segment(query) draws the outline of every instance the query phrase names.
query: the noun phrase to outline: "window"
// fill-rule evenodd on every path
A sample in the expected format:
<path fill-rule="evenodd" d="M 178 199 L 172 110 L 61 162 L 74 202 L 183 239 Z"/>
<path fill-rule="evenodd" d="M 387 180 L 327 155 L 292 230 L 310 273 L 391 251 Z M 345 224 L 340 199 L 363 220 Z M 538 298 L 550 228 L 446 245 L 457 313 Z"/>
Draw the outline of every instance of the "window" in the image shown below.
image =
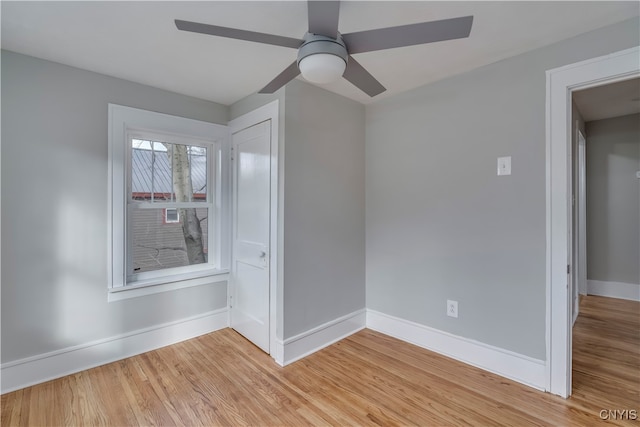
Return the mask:
<path fill-rule="evenodd" d="M 179 223 L 180 221 L 179 210 L 176 208 L 166 208 L 164 211 L 164 223 L 166 224 Z"/>
<path fill-rule="evenodd" d="M 147 132 L 134 130 L 127 133 L 129 141 L 127 176 L 129 192 L 127 199 L 127 247 L 129 254 L 127 261 L 127 274 L 129 282 L 166 275 L 163 270 L 209 263 L 215 267 L 217 263 L 208 261 L 209 230 L 213 230 L 214 214 L 213 198 L 209 191 L 211 178 L 215 173 L 211 165 L 213 144 L 189 141 L 175 142 L 177 137 L 169 135 L 152 135 Z M 162 227 L 163 223 L 179 221 L 180 226 Z M 171 221 L 166 221 L 168 213 L 174 217 Z M 174 272 L 187 271 L 183 269 Z"/>
<path fill-rule="evenodd" d="M 113 292 L 135 287 L 181 282 L 226 271 L 228 255 L 222 249 L 226 247 L 222 224 L 224 220 L 222 174 L 222 154 L 227 135 L 227 127 L 110 104 L 109 114 L 110 126 L 109 145 L 111 201 L 110 287 Z"/>
<path fill-rule="evenodd" d="M 180 216 L 178 208 L 166 208 L 164 211 L 164 223 L 167 224 L 174 224 L 180 222 Z"/>

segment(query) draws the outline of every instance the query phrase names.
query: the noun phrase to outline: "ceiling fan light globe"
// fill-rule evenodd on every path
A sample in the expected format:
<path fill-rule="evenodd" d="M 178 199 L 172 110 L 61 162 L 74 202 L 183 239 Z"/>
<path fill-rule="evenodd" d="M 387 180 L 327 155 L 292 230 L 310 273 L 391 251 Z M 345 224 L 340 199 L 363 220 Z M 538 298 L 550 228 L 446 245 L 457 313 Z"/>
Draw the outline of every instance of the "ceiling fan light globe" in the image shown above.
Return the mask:
<path fill-rule="evenodd" d="M 344 59 L 336 55 L 324 53 L 319 53 L 306 56 L 300 60 L 298 66 L 303 77 L 309 82 L 319 84 L 324 84 L 332 82 L 342 77 L 346 68 L 346 63 Z"/>

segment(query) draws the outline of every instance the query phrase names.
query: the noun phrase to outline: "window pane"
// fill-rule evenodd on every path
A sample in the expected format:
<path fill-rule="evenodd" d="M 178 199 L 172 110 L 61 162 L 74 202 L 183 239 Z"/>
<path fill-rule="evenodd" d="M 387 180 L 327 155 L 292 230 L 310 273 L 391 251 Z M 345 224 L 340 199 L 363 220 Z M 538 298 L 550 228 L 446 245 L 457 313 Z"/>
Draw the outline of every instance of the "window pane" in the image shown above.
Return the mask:
<path fill-rule="evenodd" d="M 132 139 L 131 144 L 132 154 L 131 169 L 131 198 L 135 200 L 159 202 L 175 201 L 184 202 L 207 202 L 207 148 L 198 146 Z"/>
<path fill-rule="evenodd" d="M 144 142 L 148 147 L 148 141 L 132 140 L 132 157 L 131 161 L 132 165 L 131 184 L 132 192 L 131 196 L 133 200 L 150 200 L 152 192 L 152 180 L 153 170 L 152 153 L 149 145 L 149 149 L 143 148 L 135 148 L 137 145 L 145 147 Z"/>
<path fill-rule="evenodd" d="M 153 194 L 153 201 L 163 202 L 176 200 L 173 198 L 172 181 L 172 173 L 168 153 L 168 148 L 172 144 L 165 144 L 154 142 L 151 150 L 147 152 L 147 156 L 151 155 L 153 167 L 153 178 L 152 182 Z"/>
<path fill-rule="evenodd" d="M 192 201 L 197 201 L 206 202 L 207 190 L 207 174 L 208 170 L 207 165 L 207 153 L 206 148 L 195 146 L 188 147 L 189 163 L 191 166 L 191 176 L 193 192 L 192 193 Z"/>
<path fill-rule="evenodd" d="M 164 220 L 168 210 L 159 209 L 132 209 L 130 217 L 130 231 L 131 265 L 127 268 L 130 274 L 205 263 L 208 261 L 208 220 L 209 208 L 197 208 L 177 209 L 178 222 L 171 223 Z M 185 232 L 182 224 L 186 221 L 188 225 Z M 189 241 L 189 246 L 185 243 Z"/>

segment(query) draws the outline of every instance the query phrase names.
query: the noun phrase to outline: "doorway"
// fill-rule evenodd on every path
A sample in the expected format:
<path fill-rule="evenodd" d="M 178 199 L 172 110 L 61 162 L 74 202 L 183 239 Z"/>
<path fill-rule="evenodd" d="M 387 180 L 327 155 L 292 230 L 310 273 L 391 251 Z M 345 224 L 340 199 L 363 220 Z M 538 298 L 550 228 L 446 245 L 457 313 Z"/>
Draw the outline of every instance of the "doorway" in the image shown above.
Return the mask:
<path fill-rule="evenodd" d="M 640 111 L 640 78 L 633 78 L 613 83 L 573 92 L 574 119 L 578 118 L 578 130 L 585 130 L 588 141 L 588 160 L 584 156 L 585 140 L 578 131 L 574 155 L 576 202 L 574 206 L 574 229 L 576 233 L 574 252 L 576 256 L 583 252 L 587 252 L 581 261 L 579 256 L 574 263 L 581 294 L 636 300 L 640 299 L 640 273 L 639 264 L 640 226 L 638 182 L 637 173 L 640 169 L 638 122 Z M 579 226 L 586 215 L 589 224 L 588 228 Z M 588 206 L 577 202 L 586 198 L 588 189 Z M 584 271 L 588 261 L 589 273 L 588 280 Z M 584 241 L 589 242 L 588 252 L 584 250 Z"/>
<path fill-rule="evenodd" d="M 573 282 L 571 267 L 573 257 L 572 252 L 571 177 L 569 171 L 571 159 L 571 93 L 576 90 L 599 86 L 640 76 L 640 46 L 615 53 L 547 71 L 547 180 L 546 184 L 547 202 L 547 349 L 546 367 L 548 391 L 566 398 L 571 394 L 572 344 L 572 324 L 573 302 L 570 284 Z"/>
<path fill-rule="evenodd" d="M 572 350 L 572 386 L 574 394 L 600 393 L 603 401 L 614 396 L 617 401 L 624 401 L 625 394 L 615 395 L 616 391 L 633 388 L 635 381 L 627 374 L 637 368 L 637 315 L 640 296 L 640 186 L 636 175 L 640 165 L 640 77 L 617 82 L 572 92 L 573 154 L 573 204 L 574 258 Z M 617 384 L 609 389 L 603 384 Z M 587 280 L 587 261 L 589 272 Z"/>

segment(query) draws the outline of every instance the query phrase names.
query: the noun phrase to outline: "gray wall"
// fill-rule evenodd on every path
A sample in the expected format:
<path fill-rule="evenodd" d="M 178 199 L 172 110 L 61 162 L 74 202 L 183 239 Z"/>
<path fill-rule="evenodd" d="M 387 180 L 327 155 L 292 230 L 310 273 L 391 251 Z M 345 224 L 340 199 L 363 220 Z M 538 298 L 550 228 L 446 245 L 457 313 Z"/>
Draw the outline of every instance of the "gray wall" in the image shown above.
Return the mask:
<path fill-rule="evenodd" d="M 640 170 L 640 114 L 588 122 L 586 126 L 587 132 L 587 278 L 593 280 L 640 284 L 640 182 L 635 173 Z"/>
<path fill-rule="evenodd" d="M 285 122 L 286 136 L 284 160 L 284 339 L 289 338 L 324 323 L 365 307 L 365 109 L 363 105 L 295 79 L 286 88 Z"/>
<path fill-rule="evenodd" d="M 197 287 L 110 303 L 107 297 L 107 103 L 114 103 L 222 124 L 227 123 L 228 107 L 10 52 L 2 51 L 2 269 L 1 338 L 3 363 L 76 345 L 196 315 L 226 306 L 226 283 Z"/>
<path fill-rule="evenodd" d="M 539 359 L 545 359 L 545 252 L 545 112 L 546 70 L 637 45 L 639 28 L 637 18 L 462 74 L 368 106 L 366 120 L 366 244 L 367 308 L 375 310 Z M 512 155 L 512 176 L 496 177 L 496 157 Z M 459 300 L 459 319 L 445 316 L 446 299 Z"/>

